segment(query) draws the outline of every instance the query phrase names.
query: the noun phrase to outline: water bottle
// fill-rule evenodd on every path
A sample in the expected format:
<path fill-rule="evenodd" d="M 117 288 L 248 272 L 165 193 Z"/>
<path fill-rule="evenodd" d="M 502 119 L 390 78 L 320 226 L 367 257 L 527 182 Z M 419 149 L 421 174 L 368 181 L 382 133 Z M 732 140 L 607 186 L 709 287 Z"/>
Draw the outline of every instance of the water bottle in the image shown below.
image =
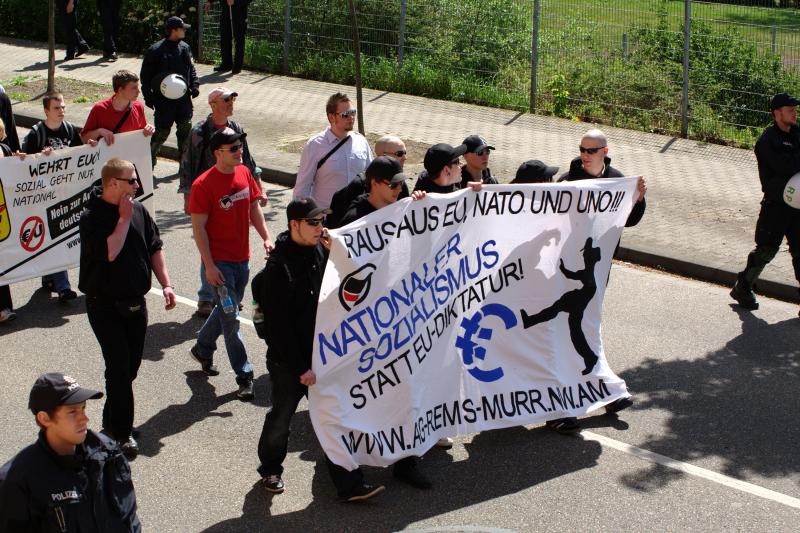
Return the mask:
<path fill-rule="evenodd" d="M 224 285 L 220 285 L 217 290 L 221 306 L 222 306 L 224 313 L 229 314 L 234 312 L 235 308 L 234 302 L 228 292 L 228 288 Z"/>
<path fill-rule="evenodd" d="M 254 298 L 252 302 L 253 306 L 253 312 L 252 319 L 254 327 L 259 338 L 266 339 L 265 326 L 265 318 L 263 313 Z"/>

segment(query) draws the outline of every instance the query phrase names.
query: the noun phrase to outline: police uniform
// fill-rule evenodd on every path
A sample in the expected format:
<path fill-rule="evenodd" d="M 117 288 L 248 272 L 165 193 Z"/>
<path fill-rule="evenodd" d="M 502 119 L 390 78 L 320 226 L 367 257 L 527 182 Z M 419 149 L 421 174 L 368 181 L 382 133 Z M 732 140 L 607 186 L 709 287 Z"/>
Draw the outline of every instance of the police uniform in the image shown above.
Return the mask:
<path fill-rule="evenodd" d="M 752 292 L 752 286 L 764 268 L 776 255 L 784 236 L 787 240 L 796 279 L 800 282 L 800 211 L 787 205 L 783 199 L 783 191 L 789 179 L 800 170 L 800 128 L 793 124 L 788 131 L 783 131 L 776 123 L 766 128 L 755 144 L 755 152 L 763 196 L 755 232 L 755 247 L 748 256 L 746 267 L 738 276 L 736 284 L 731 292 L 731 296 L 747 308 L 757 309 L 758 305 Z M 773 110 L 784 106 L 797 106 L 800 101 L 782 92 L 773 98 L 771 106 Z"/>
<path fill-rule="evenodd" d="M 178 148 L 182 154 L 185 141 L 191 131 L 193 110 L 192 99 L 199 95 L 199 81 L 196 73 L 190 45 L 181 40 L 175 41 L 165 38 L 150 46 L 143 59 L 140 76 L 145 104 L 155 110 L 154 119 L 156 130 L 151 139 L 151 149 L 153 166 L 155 166 L 157 152 L 169 135 L 172 124 L 176 123 Z M 166 98 L 160 91 L 161 82 L 168 74 L 177 74 L 183 78 L 187 86 L 187 94 L 176 100 Z M 177 17 L 171 17 L 167 24 L 168 32 L 175 18 L 185 28 L 189 28 Z"/>
<path fill-rule="evenodd" d="M 235 0 L 230 7 L 225 0 L 220 0 L 221 11 L 220 16 L 220 42 L 221 64 L 213 70 L 220 71 L 232 70 L 234 74 L 240 73 L 243 66 L 244 51 L 248 20 L 247 10 L 251 0 Z M 232 39 L 236 41 L 235 56 L 232 48 Z M 214 2 L 208 0 L 208 5 Z"/>

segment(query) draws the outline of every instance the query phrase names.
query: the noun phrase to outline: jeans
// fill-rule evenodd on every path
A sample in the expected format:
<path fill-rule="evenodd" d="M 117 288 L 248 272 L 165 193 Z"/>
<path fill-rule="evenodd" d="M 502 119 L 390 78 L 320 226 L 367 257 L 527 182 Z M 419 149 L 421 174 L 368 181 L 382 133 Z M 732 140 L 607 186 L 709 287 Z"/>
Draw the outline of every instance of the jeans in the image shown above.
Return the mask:
<path fill-rule="evenodd" d="M 46 275 L 42 277 L 42 287 L 51 287 L 52 292 L 61 293 L 63 290 L 72 289 L 68 277 L 67 270 L 55 273 Z"/>
<path fill-rule="evenodd" d="M 136 377 L 141 363 L 148 318 L 146 306 L 131 316 L 122 316 L 113 302 L 92 297 L 87 297 L 86 301 L 89 323 L 100 345 L 105 364 L 106 395 L 103 413 L 103 427 L 118 441 L 125 441 L 130 436 L 134 418 L 134 397 L 132 384 Z"/>
<path fill-rule="evenodd" d="M 266 415 L 258 445 L 258 455 L 261 463 L 257 470 L 262 477 L 275 474 L 281 475 L 283 471 L 282 462 L 286 459 L 291 420 L 302 397 L 307 395 L 307 387 L 301 384 L 297 375 L 286 368 L 268 363 L 269 376 L 272 387 L 271 392 L 272 408 Z"/>
<path fill-rule="evenodd" d="M 237 376 L 237 383 L 241 384 L 252 379 L 253 375 L 253 367 L 248 358 L 240 331 L 240 325 L 238 319 L 238 304 L 242 301 L 249 276 L 249 265 L 247 261 L 241 262 L 228 262 L 218 261 L 214 263 L 225 279 L 224 283 L 233 302 L 234 310 L 230 313 L 225 313 L 220 302 L 218 294 L 215 290 L 213 300 L 215 304 L 214 308 L 199 332 L 196 347 L 201 357 L 211 359 L 216 348 L 216 341 L 222 333 L 231 366 Z M 205 268 L 201 265 L 201 276 L 205 277 Z"/>
<path fill-rule="evenodd" d="M 205 275 L 205 270 L 201 261 L 200 270 L 200 288 L 197 292 L 198 296 L 198 301 L 202 301 L 213 302 L 215 293 L 214 288 L 209 284 L 207 279 Z"/>

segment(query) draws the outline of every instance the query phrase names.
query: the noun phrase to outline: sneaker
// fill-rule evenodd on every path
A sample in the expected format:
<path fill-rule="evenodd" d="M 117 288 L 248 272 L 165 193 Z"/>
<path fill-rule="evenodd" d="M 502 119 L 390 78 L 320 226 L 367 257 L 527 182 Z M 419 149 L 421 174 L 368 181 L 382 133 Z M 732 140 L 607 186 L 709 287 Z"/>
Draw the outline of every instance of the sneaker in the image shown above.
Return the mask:
<path fill-rule="evenodd" d="M 0 323 L 3 323 L 13 321 L 17 316 L 15 312 L 8 308 L 0 310 Z"/>
<path fill-rule="evenodd" d="M 427 490 L 432 488 L 432 482 L 415 466 L 410 467 L 400 468 L 395 468 L 393 472 L 394 477 L 401 481 L 419 489 Z"/>
<path fill-rule="evenodd" d="M 76 50 L 75 57 L 79 57 L 89 50 L 91 48 L 87 45 L 85 44 L 83 45 L 78 47 L 77 52 Z"/>
<path fill-rule="evenodd" d="M 632 398 L 629 397 L 625 398 L 621 398 L 607 405 L 605 409 L 608 414 L 614 414 L 619 412 L 632 406 L 633 402 Z"/>
<path fill-rule="evenodd" d="M 109 62 L 114 62 L 118 60 L 118 56 L 115 52 L 105 57 L 105 60 Z"/>
<path fill-rule="evenodd" d="M 206 358 L 200 355 L 196 345 L 190 349 L 190 353 L 193 359 L 201 363 L 201 368 L 204 373 L 208 376 L 216 376 L 220 373 L 217 367 L 213 363 L 213 358 Z"/>
<path fill-rule="evenodd" d="M 214 307 L 213 302 L 208 301 L 204 301 L 200 300 L 202 301 L 198 301 L 197 308 L 195 314 L 201 317 L 208 317 L 211 313 Z"/>
<path fill-rule="evenodd" d="M 65 303 L 69 301 L 73 300 L 77 298 L 77 293 L 71 289 L 64 289 L 58 293 L 58 299 L 59 303 Z"/>
<path fill-rule="evenodd" d="M 122 452 L 129 461 L 134 459 L 138 456 L 139 452 L 139 448 L 138 444 L 132 435 L 128 437 L 127 441 L 120 442 L 120 448 Z"/>
<path fill-rule="evenodd" d="M 452 448 L 454 443 L 453 439 L 448 437 L 445 437 L 440 439 L 436 442 L 436 446 L 443 449 L 450 449 Z"/>
<path fill-rule="evenodd" d="M 357 487 L 348 495 L 343 496 L 341 499 L 347 502 L 352 502 L 365 500 L 373 497 L 379 494 L 385 490 L 385 486 L 375 486 L 363 483 Z"/>
<path fill-rule="evenodd" d="M 576 417 L 567 417 L 559 419 L 549 420 L 546 423 L 546 427 L 553 430 L 562 435 L 575 435 L 581 431 L 581 427 Z"/>
<path fill-rule="evenodd" d="M 264 487 L 268 492 L 277 494 L 279 493 L 283 493 L 285 487 L 280 475 L 269 475 L 261 479 Z"/>
<path fill-rule="evenodd" d="M 739 305 L 745 309 L 752 310 L 758 310 L 759 305 L 751 288 L 737 280 L 730 292 L 730 296 L 737 301 Z"/>
<path fill-rule="evenodd" d="M 253 380 L 249 379 L 244 382 L 239 384 L 239 388 L 237 392 L 237 396 L 239 400 L 244 401 L 254 401 L 254 391 Z"/>

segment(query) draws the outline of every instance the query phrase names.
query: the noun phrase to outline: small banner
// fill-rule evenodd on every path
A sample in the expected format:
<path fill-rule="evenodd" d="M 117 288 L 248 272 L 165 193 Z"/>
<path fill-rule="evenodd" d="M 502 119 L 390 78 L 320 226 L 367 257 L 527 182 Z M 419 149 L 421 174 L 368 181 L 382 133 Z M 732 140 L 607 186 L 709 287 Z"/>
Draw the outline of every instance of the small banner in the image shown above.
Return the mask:
<path fill-rule="evenodd" d="M 15 156 L 0 158 L 0 286 L 78 266 L 80 250 L 79 221 L 81 213 L 94 185 L 99 185 L 103 166 L 107 160 L 117 157 L 130 161 L 136 166 L 139 188 L 136 197 L 152 212 L 152 197 L 153 189 L 149 139 L 140 131 L 116 134 L 114 145 L 108 146 L 102 139 L 95 148 L 88 145 L 54 151 L 48 157 L 42 154 L 28 155 L 22 160 Z"/>
<path fill-rule="evenodd" d="M 626 220 L 638 195 L 635 177 L 540 185 L 496 185 L 444 195 L 430 194 L 421 201 L 401 200 L 332 233 L 333 242 L 320 293 L 313 357 L 317 383 L 309 389 L 310 416 L 318 437 L 329 459 L 350 471 L 360 465 L 385 466 L 407 456 L 424 454 L 439 438 L 584 414 L 628 395 L 625 383 L 611 371 L 605 359 L 600 330 L 603 299 L 613 256 Z"/>

